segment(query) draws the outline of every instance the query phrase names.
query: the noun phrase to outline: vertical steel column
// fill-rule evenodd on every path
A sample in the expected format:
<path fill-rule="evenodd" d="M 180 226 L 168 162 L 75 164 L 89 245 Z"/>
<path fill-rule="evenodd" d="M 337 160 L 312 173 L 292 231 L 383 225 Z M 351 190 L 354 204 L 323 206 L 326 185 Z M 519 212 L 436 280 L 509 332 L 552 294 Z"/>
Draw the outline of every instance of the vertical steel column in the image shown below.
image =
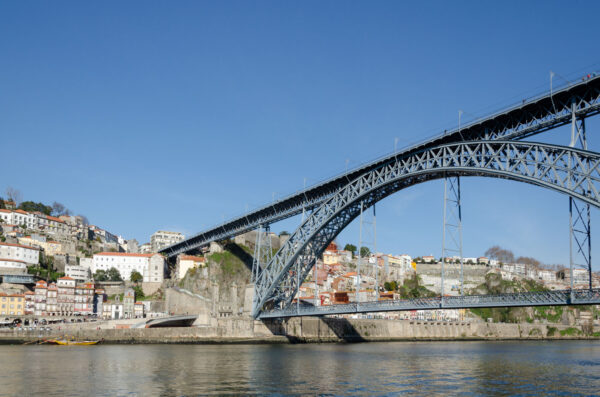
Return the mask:
<path fill-rule="evenodd" d="M 464 294 L 463 286 L 464 282 L 463 263 L 462 219 L 461 198 L 460 177 L 446 177 L 444 181 L 444 205 L 443 230 L 441 276 L 441 294 L 443 299 L 444 293 L 444 263 L 451 253 L 458 254 L 460 263 L 460 295 Z"/>
<path fill-rule="evenodd" d="M 374 232 L 373 248 L 375 256 L 375 270 L 376 292 L 376 301 L 379 301 L 379 280 L 378 275 L 379 271 L 378 266 L 377 250 L 376 225 L 376 206 L 377 205 L 373 204 L 373 234 Z"/>
<path fill-rule="evenodd" d="M 255 241 L 254 253 L 253 257 L 252 276 L 252 281 L 253 285 L 257 281 L 260 267 L 260 253 L 262 229 L 262 225 L 260 225 L 256 231 L 257 233 Z"/>
<path fill-rule="evenodd" d="M 259 276 L 261 271 L 269 262 L 272 256 L 272 249 L 269 225 L 264 226 L 260 225 L 257 231 L 256 241 L 254 251 L 252 271 L 252 282 L 255 283 Z"/>
<path fill-rule="evenodd" d="M 361 281 L 360 275 L 362 258 L 361 252 L 362 242 L 362 237 L 363 215 L 364 203 L 365 202 L 361 201 L 360 212 L 359 238 L 358 254 L 357 273 L 356 294 L 355 292 L 356 302 L 356 306 L 358 310 L 359 298 L 359 293 Z"/>
<path fill-rule="evenodd" d="M 570 225 L 569 229 L 570 235 L 569 243 L 570 251 L 570 267 L 571 291 L 573 291 L 574 283 L 573 276 L 574 278 L 573 266 L 577 265 L 588 268 L 588 287 L 592 290 L 592 271 L 591 238 L 591 222 L 590 205 L 578 201 L 569 196 L 569 217 Z M 576 147 L 587 150 L 587 141 L 585 123 L 585 119 L 578 120 L 575 113 L 576 107 L 575 99 L 572 103 L 572 123 L 570 147 Z M 575 242 L 575 253 L 573 250 L 573 242 Z M 574 166 L 574 164 L 569 165 Z"/>

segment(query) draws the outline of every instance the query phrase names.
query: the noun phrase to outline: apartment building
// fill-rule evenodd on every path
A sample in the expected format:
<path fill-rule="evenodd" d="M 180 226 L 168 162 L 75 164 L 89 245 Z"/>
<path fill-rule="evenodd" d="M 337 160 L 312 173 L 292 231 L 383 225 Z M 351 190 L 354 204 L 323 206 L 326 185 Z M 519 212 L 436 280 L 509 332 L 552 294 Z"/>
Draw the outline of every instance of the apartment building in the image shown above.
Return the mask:
<path fill-rule="evenodd" d="M 181 233 L 177 232 L 165 231 L 158 231 L 152 235 L 150 243 L 152 248 L 152 252 L 157 252 L 166 247 L 184 240 L 185 236 Z"/>
<path fill-rule="evenodd" d="M 0 259 L 4 260 L 13 261 L 23 261 L 27 266 L 39 264 L 39 248 L 23 245 L 22 244 L 4 243 L 0 242 Z"/>
<path fill-rule="evenodd" d="M 108 271 L 111 267 L 115 267 L 119 272 L 124 280 L 129 280 L 132 272 L 136 271 L 142 274 L 144 282 L 163 282 L 166 268 L 166 262 L 163 256 L 159 254 L 139 254 L 127 253 L 103 252 L 94 255 L 92 263 L 92 273 L 101 270 Z"/>

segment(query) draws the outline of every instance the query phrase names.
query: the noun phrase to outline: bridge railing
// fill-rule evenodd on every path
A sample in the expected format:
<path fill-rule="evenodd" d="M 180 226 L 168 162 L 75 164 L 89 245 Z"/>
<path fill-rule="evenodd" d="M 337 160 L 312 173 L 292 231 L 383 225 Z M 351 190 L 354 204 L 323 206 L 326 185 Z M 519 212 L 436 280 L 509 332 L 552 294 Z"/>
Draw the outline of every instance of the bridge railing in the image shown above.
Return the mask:
<path fill-rule="evenodd" d="M 504 294 L 452 296 L 393 300 L 357 302 L 345 304 L 335 304 L 318 306 L 306 305 L 292 305 L 284 310 L 276 309 L 264 311 L 259 315 L 260 319 L 285 317 L 306 316 L 311 315 L 315 316 L 392 311 L 475 308 L 500 307 L 584 305 L 589 304 L 600 304 L 600 288 L 588 290 L 569 290 L 522 292 Z"/>

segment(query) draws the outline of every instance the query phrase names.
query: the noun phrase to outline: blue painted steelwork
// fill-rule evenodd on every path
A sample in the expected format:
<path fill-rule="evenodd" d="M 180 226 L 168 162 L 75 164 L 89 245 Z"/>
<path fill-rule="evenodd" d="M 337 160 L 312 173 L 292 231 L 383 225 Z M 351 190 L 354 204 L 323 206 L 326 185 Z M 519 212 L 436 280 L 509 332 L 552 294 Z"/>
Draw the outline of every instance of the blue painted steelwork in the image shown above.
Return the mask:
<path fill-rule="evenodd" d="M 35 284 L 35 276 L 31 275 L 0 275 L 1 278 L 4 283 L 23 284 Z"/>
<path fill-rule="evenodd" d="M 563 291 L 523 292 L 510 294 L 492 295 L 475 295 L 398 300 L 392 300 L 319 306 L 303 305 L 299 307 L 293 305 L 283 309 L 275 309 L 261 313 L 259 319 L 280 318 L 302 316 L 318 316 L 376 312 L 422 310 L 447 309 L 507 307 L 540 306 L 591 305 L 600 305 L 600 288 L 591 290 L 574 290 L 572 296 L 569 290 Z"/>
<path fill-rule="evenodd" d="M 303 280 L 328 245 L 359 213 L 363 205 L 367 208 L 386 197 L 404 188 L 431 180 L 453 176 L 481 176 L 502 178 L 529 183 L 563 193 L 600 208 L 600 154 L 562 146 L 513 141 L 475 141 L 444 145 L 409 154 L 396 156 L 378 168 L 365 173 L 349 183 L 326 202 L 314 211 L 290 237 L 256 278 L 253 316 L 258 317 L 262 311 L 287 308 L 295 293 L 297 279 Z M 293 269 L 301 269 L 299 278 Z"/>
<path fill-rule="evenodd" d="M 567 86 L 556 91 L 542 95 L 468 124 L 460 128 L 383 157 L 269 204 L 206 230 L 181 242 L 165 248 L 160 252 L 172 258 L 181 253 L 193 253 L 215 241 L 220 241 L 293 216 L 318 207 L 351 181 L 387 163 L 397 156 L 405 156 L 441 145 L 463 141 L 508 139 L 519 140 L 570 123 L 574 117 L 580 119 L 600 113 L 600 76 Z"/>

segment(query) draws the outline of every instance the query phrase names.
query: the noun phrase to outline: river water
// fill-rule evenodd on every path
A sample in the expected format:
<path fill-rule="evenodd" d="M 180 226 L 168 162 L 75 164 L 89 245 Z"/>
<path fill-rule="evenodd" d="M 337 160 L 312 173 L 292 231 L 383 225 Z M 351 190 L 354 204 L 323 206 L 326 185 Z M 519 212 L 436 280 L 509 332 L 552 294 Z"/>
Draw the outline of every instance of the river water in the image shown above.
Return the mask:
<path fill-rule="evenodd" d="M 544 342 L 524 341 L 520 342 L 407 342 L 381 343 L 270 345 L 102 345 L 86 347 L 48 346 L 0 346 L 0 396 L 50 395 L 54 396 L 77 395 L 147 395 L 186 396 L 212 394 L 267 394 L 392 395 L 396 394 L 421 395 L 600 395 L 600 341 L 554 341 Z"/>

